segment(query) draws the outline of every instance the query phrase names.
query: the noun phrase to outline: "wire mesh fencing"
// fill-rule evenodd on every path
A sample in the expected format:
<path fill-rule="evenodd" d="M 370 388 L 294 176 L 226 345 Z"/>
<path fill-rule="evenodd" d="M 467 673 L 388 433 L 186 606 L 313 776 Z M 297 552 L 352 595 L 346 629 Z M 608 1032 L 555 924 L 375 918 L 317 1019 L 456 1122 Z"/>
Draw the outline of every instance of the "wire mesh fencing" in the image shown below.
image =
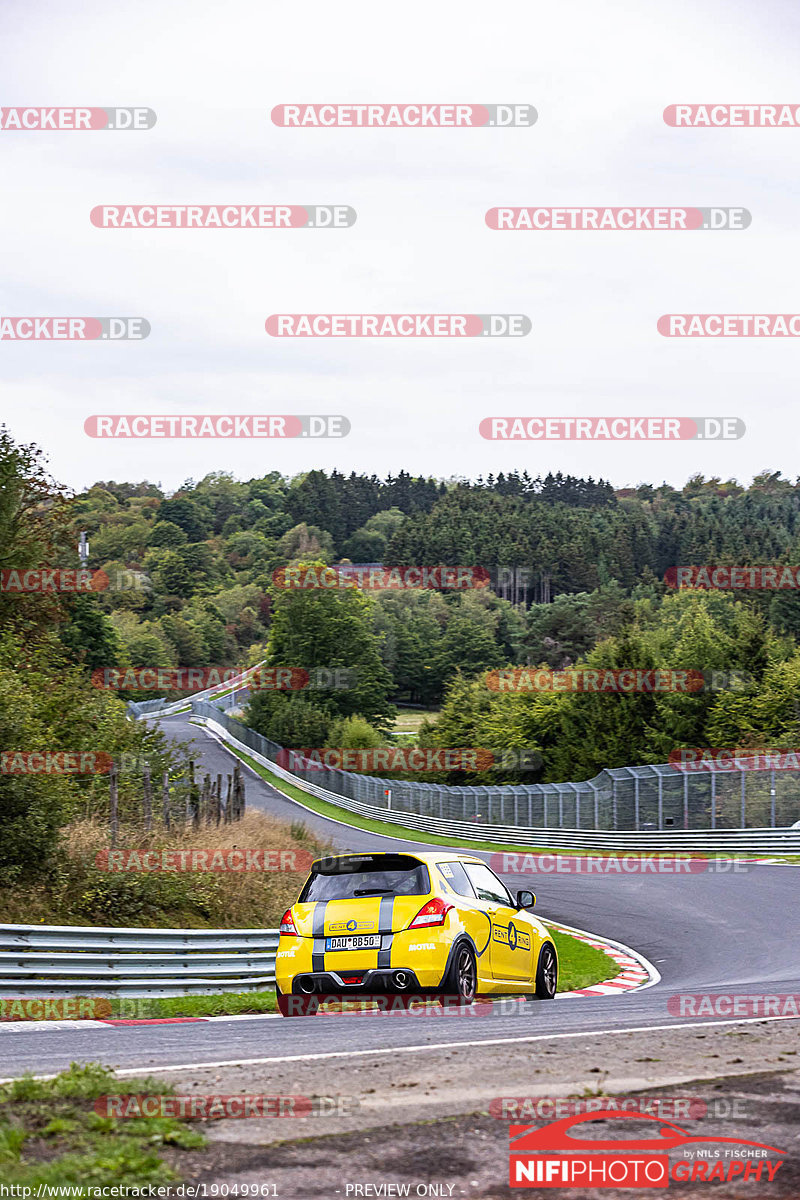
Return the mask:
<path fill-rule="evenodd" d="M 471 786 L 456 786 L 372 776 L 309 763 L 305 768 L 301 757 L 293 758 L 291 772 L 300 779 L 346 798 L 386 809 L 387 815 L 404 813 L 481 825 L 606 831 L 627 830 L 705 830 L 787 828 L 800 820 L 800 771 L 766 766 L 755 768 L 747 758 L 703 765 L 703 769 L 689 769 L 669 764 L 611 768 L 586 781 L 557 783 Z M 270 761 L 287 766 L 288 751 L 205 701 L 193 701 L 191 712 L 217 722 L 239 741 Z"/>

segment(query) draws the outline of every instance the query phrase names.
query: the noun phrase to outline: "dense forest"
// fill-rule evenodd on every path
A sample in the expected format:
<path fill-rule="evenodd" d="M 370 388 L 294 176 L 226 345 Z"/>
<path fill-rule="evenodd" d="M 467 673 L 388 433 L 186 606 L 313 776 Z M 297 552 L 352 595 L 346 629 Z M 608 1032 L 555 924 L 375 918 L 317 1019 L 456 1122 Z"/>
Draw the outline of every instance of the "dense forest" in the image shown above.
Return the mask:
<path fill-rule="evenodd" d="M 421 745 L 506 747 L 536 751 L 538 767 L 525 781 L 583 779 L 606 766 L 665 760 L 675 747 L 797 744 L 800 695 L 800 608 L 794 591 L 715 592 L 668 587 L 663 576 L 674 565 L 800 563 L 800 486 L 766 471 L 747 485 L 694 475 L 681 490 L 664 484 L 614 490 L 606 481 L 513 473 L 468 480 L 310 472 L 288 480 L 276 470 L 246 482 L 220 471 L 167 494 L 155 483 L 100 481 L 76 496 L 48 478 L 40 451 L 0 432 L 0 567 L 6 571 L 40 566 L 76 568 L 80 533 L 89 539 L 88 567 L 108 578 L 108 586 L 88 594 L 32 594 L 0 590 L 0 747 L 67 749 L 142 750 L 166 754 L 158 734 L 125 720 L 125 701 L 153 695 L 138 689 L 116 693 L 93 686 L 91 673 L 103 668 L 288 666 L 349 669 L 354 687 L 253 693 L 244 717 L 260 731 L 287 746 L 380 746 L 394 740 L 397 704 L 437 710 L 417 735 Z M 486 671 L 522 664 L 550 667 L 666 668 L 739 672 L 735 684 L 684 694 L 609 695 L 564 691 L 504 695 L 486 686 Z M 344 564 L 477 566 L 488 570 L 489 586 L 457 590 L 423 588 L 286 590 L 276 584 L 276 573 L 292 564 Z M 0 863 L 34 855 L 72 805 L 87 803 L 98 781 L 0 775 L 6 837 Z"/>

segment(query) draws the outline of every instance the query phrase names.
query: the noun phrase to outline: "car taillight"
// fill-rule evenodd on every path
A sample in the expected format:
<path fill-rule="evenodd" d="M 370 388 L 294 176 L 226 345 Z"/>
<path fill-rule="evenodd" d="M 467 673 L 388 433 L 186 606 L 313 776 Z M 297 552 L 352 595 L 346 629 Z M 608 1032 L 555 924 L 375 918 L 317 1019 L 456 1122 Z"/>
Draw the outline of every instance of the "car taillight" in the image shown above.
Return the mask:
<path fill-rule="evenodd" d="M 434 897 L 423 906 L 408 927 L 409 929 L 435 926 L 444 924 L 448 913 L 454 906 L 438 897 Z"/>
<path fill-rule="evenodd" d="M 294 936 L 298 936 L 294 922 L 291 908 L 286 911 L 281 920 L 279 928 L 279 933 Z"/>

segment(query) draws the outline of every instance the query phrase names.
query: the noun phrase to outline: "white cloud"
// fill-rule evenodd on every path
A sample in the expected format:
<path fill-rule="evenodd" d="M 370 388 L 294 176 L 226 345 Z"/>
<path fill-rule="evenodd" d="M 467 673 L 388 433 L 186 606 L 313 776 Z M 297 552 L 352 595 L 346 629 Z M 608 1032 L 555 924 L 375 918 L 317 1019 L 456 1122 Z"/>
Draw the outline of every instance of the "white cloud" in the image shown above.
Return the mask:
<path fill-rule="evenodd" d="M 781 312 L 796 309 L 796 145 L 800 130 L 673 130 L 660 120 L 665 105 L 681 101 L 800 101 L 796 83 L 797 15 L 777 0 L 752 5 L 629 2 L 489 6 L 451 0 L 385 9 L 368 3 L 287 5 L 143 0 L 132 9 L 86 1 L 77 12 L 52 2 L 6 8 L 4 104 L 142 104 L 156 109 L 159 123 L 150 133 L 0 133 L 4 172 L 2 313 L 13 315 L 142 315 L 152 321 L 153 333 L 143 344 L 2 344 L 4 409 L 14 434 L 45 446 L 55 475 L 78 487 L 98 477 L 159 478 L 168 487 L 222 466 L 244 476 L 277 467 L 290 473 L 310 467 L 471 475 L 515 467 L 602 475 L 621 485 L 643 479 L 682 481 L 693 471 L 745 478 L 769 464 L 794 474 L 796 344 L 778 341 L 668 341 L 655 332 L 658 315 L 672 311 Z M 354 424 L 349 439 L 316 443 L 101 443 L 85 438 L 82 421 L 92 412 L 345 412 Z M 478 421 L 490 414 L 733 415 L 744 418 L 749 434 L 738 443 L 663 445 L 489 444 L 478 437 Z M 469 342 L 278 341 L 263 332 L 266 315 L 287 312 L 526 312 L 534 322 L 528 338 Z M 289 130 L 271 125 L 269 111 L 277 103 L 320 100 L 528 102 L 541 114 L 533 130 Z M 751 228 L 741 233 L 497 233 L 486 229 L 482 214 L 494 204 L 622 204 L 744 205 L 754 214 Z M 350 203 L 360 214 L 354 228 L 342 231 L 117 231 L 92 228 L 88 211 L 97 203 Z"/>

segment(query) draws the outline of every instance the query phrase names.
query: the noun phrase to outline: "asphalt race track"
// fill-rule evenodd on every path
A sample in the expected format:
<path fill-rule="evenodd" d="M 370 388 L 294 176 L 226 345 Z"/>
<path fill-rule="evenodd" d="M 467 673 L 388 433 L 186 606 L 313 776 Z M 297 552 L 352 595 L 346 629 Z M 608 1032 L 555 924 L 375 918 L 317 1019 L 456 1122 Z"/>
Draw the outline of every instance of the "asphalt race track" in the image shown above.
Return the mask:
<path fill-rule="evenodd" d="M 249 1061 L 358 1055 L 370 1052 L 415 1053 L 434 1046 L 509 1040 L 595 1037 L 605 1031 L 653 1028 L 707 1022 L 709 1017 L 672 1016 L 667 999 L 678 993 L 800 994 L 800 896 L 797 867 L 752 863 L 744 873 L 612 876 L 503 874 L 510 889 L 531 888 L 537 893 L 536 913 L 625 943 L 643 955 L 661 972 L 661 983 L 626 995 L 567 998 L 529 1005 L 530 1012 L 469 1021 L 419 1016 L 412 1020 L 389 1016 L 344 1018 L 235 1018 L 193 1023 L 79 1028 L 4 1025 L 0 1030 L 4 1078 L 26 1072 L 53 1074 L 75 1061 L 98 1061 L 128 1071 Z M 302 819 L 325 839 L 343 849 L 360 850 L 399 844 L 394 840 L 347 827 L 302 809 L 248 770 L 248 804 L 285 820 Z M 195 739 L 197 765 L 213 774 L 231 770 L 231 754 L 183 715 L 163 719 L 162 728 L 177 740 Z M 407 847 L 423 845 L 408 839 Z"/>

